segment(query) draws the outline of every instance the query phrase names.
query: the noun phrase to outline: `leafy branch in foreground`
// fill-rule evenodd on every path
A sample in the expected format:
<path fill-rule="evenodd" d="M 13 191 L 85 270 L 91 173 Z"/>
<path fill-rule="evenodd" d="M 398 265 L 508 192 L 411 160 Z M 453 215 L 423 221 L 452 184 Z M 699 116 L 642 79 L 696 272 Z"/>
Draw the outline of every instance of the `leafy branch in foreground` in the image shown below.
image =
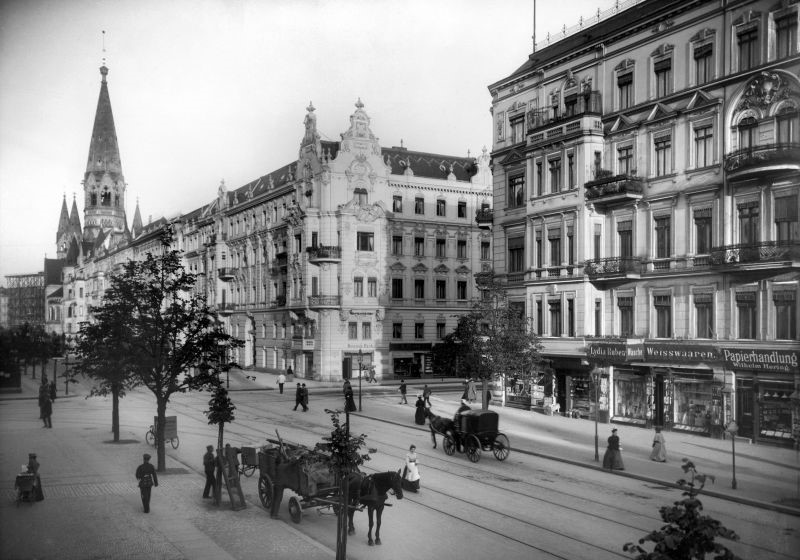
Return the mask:
<path fill-rule="evenodd" d="M 697 473 L 694 463 L 685 458 L 681 467 L 685 473 L 690 475 L 690 480 L 682 479 L 676 482 L 682 489 L 684 498 L 670 506 L 664 506 L 659 509 L 661 517 L 667 524 L 638 540 L 638 544 L 626 543 L 622 550 L 636 555 L 634 560 L 705 560 L 708 554 L 715 554 L 712 558 L 716 560 L 736 560 L 740 558 L 722 544 L 714 540 L 719 537 L 735 541 L 739 539 L 738 535 L 725 527 L 717 520 L 702 514 L 703 506 L 697 497 L 708 480 L 714 482 L 714 476 Z M 649 552 L 641 546 L 648 542 L 653 543 L 653 550 Z"/>

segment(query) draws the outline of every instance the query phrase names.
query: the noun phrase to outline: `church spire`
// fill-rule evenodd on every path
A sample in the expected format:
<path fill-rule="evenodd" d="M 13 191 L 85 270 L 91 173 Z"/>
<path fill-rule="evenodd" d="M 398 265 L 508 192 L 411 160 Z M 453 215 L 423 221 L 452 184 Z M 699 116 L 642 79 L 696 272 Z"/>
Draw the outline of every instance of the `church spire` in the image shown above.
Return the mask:
<path fill-rule="evenodd" d="M 76 200 L 74 195 L 72 207 L 70 211 L 69 224 L 69 229 L 71 234 L 73 233 L 80 237 L 81 235 L 81 223 Z"/>
<path fill-rule="evenodd" d="M 95 239 L 102 230 L 113 235 L 125 235 L 127 224 L 124 204 L 126 187 L 122 173 L 120 156 L 107 82 L 108 69 L 104 63 L 100 68 L 101 84 L 92 133 L 86 170 L 84 177 L 84 229 L 83 236 L 85 240 Z"/>
<path fill-rule="evenodd" d="M 141 232 L 143 227 L 140 211 L 138 197 L 137 200 L 135 212 L 132 225 L 132 235 L 135 239 Z"/>
<path fill-rule="evenodd" d="M 61 240 L 63 235 L 67 234 L 69 230 L 69 214 L 66 201 L 66 194 L 64 194 L 62 204 L 62 206 L 59 219 L 56 242 L 59 243 Z"/>

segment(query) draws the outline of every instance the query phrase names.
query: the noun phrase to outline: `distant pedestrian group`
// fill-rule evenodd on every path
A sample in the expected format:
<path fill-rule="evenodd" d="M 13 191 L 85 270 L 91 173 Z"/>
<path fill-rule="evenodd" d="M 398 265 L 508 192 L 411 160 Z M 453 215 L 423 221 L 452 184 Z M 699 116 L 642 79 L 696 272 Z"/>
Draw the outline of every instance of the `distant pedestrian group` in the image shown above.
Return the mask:
<path fill-rule="evenodd" d="M 304 412 L 308 410 L 308 390 L 306 387 L 305 383 L 297 383 L 295 403 L 293 410 L 297 410 L 297 406 L 302 406 Z"/>

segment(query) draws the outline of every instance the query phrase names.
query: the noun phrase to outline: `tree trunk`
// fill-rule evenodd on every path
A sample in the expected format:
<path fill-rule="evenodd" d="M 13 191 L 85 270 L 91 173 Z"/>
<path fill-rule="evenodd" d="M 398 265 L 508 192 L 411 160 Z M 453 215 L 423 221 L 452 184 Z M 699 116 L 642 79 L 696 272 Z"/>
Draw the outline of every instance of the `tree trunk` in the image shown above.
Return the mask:
<path fill-rule="evenodd" d="M 218 441 L 216 462 L 217 468 L 214 490 L 214 505 L 219 506 L 221 502 L 222 492 L 222 469 L 224 468 L 224 464 L 222 460 L 224 422 L 220 422 L 218 425 Z"/>
<path fill-rule="evenodd" d="M 114 443 L 119 442 L 119 397 L 120 389 L 117 385 L 112 388 L 112 425 L 113 439 Z"/>
<path fill-rule="evenodd" d="M 483 378 L 482 381 L 482 410 L 488 410 L 489 406 L 489 402 L 490 398 L 488 394 L 488 387 L 489 381 L 487 378 Z"/>
<path fill-rule="evenodd" d="M 157 396 L 157 415 L 156 438 L 157 460 L 157 471 L 161 472 L 165 471 L 165 422 L 167 402 L 165 398 Z"/>

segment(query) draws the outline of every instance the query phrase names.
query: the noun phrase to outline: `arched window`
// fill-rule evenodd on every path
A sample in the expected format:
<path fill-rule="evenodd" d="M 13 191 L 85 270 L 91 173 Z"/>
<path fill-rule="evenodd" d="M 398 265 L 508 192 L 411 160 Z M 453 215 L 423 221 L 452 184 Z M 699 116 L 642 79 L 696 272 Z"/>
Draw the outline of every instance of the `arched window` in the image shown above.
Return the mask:
<path fill-rule="evenodd" d="M 747 117 L 740 122 L 738 126 L 739 138 L 739 149 L 749 149 L 754 147 L 756 142 L 757 121 L 752 117 Z"/>
<path fill-rule="evenodd" d="M 368 194 L 366 189 L 360 188 L 355 188 L 354 191 L 354 197 L 356 201 L 359 205 L 368 205 Z"/>

